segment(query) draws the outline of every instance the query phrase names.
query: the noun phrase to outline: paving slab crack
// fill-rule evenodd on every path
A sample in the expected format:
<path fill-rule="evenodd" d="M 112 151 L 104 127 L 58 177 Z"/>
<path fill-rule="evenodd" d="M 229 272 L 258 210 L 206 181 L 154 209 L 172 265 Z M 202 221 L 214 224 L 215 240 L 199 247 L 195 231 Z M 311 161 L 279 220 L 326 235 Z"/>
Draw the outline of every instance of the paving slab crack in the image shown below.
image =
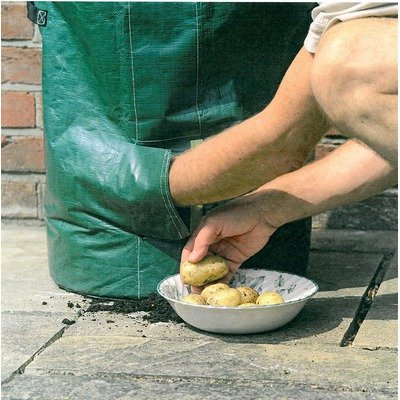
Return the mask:
<path fill-rule="evenodd" d="M 78 320 L 80 316 L 84 314 L 84 310 L 79 310 L 75 319 L 69 320 L 66 321 L 66 317 L 61 322 L 65 325 L 57 332 L 47 341 L 27 360 L 14 371 L 6 378 L 1 382 L 2 385 L 8 383 L 14 379 L 18 375 L 24 374 L 26 367 L 31 363 L 32 363 L 35 358 L 51 345 L 62 337 L 67 329 L 74 323 Z"/>
<path fill-rule="evenodd" d="M 352 345 L 360 328 L 368 313 L 371 307 L 388 268 L 389 267 L 394 256 L 395 252 L 391 252 L 384 254 L 372 279 L 365 291 L 362 297 L 359 305 L 356 311 L 355 315 L 343 337 L 340 343 L 340 347 L 344 347 Z"/>

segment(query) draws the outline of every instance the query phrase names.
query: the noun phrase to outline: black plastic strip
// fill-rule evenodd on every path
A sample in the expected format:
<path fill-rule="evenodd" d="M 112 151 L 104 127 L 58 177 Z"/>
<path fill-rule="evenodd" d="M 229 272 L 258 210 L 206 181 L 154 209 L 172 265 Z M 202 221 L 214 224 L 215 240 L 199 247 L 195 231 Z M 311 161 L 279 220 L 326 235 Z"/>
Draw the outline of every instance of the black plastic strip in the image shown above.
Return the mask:
<path fill-rule="evenodd" d="M 27 4 L 27 18 L 34 23 L 40 26 L 46 26 L 47 22 L 47 14 L 48 14 L 47 10 L 43 10 L 36 8 L 33 1 L 28 1 Z"/>
<path fill-rule="evenodd" d="M 384 254 L 374 275 L 369 285 L 365 291 L 362 297 L 361 301 L 354 317 L 343 337 L 340 343 L 340 347 L 346 347 L 352 345 L 353 342 L 374 300 L 380 286 L 385 276 L 387 270 L 394 256 L 393 252 Z"/>

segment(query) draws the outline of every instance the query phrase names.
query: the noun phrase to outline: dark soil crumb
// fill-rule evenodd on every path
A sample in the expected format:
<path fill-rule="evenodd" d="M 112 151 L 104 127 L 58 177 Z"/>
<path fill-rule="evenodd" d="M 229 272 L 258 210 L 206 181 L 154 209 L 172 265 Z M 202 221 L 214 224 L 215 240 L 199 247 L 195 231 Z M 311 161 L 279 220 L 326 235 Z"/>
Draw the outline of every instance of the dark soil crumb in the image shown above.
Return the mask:
<path fill-rule="evenodd" d="M 175 312 L 166 300 L 157 294 L 151 293 L 148 297 L 138 300 L 113 300 L 93 298 L 90 306 L 87 311 L 89 312 L 108 311 L 116 313 L 128 314 L 134 312 L 143 311 L 148 313 L 148 315 L 143 316 L 143 319 L 151 323 L 162 322 L 170 322 L 181 323 L 183 321 Z"/>
<path fill-rule="evenodd" d="M 73 308 L 74 306 L 74 304 L 70 301 L 68 301 L 67 305 L 69 308 Z"/>
<path fill-rule="evenodd" d="M 75 306 L 77 308 L 81 308 L 81 305 L 78 303 L 76 303 Z"/>
<path fill-rule="evenodd" d="M 111 320 L 106 320 L 107 323 L 115 323 L 115 321 Z"/>
<path fill-rule="evenodd" d="M 75 321 L 67 319 L 68 318 L 64 318 L 62 321 L 62 323 L 67 325 L 71 325 L 75 323 Z"/>
<path fill-rule="evenodd" d="M 42 305 L 47 305 L 48 304 L 45 300 L 44 302 L 43 300 Z"/>

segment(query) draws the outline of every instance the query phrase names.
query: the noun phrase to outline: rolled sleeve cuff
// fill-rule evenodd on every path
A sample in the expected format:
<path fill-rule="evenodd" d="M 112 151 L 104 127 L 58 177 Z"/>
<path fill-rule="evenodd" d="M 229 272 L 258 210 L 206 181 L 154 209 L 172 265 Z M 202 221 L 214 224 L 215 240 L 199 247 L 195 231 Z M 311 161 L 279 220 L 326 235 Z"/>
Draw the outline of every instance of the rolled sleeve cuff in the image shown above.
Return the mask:
<path fill-rule="evenodd" d="M 398 3 L 369 3 L 365 2 L 355 3 L 329 2 L 322 2 L 321 4 L 313 9 L 312 14 L 313 21 L 310 26 L 309 30 L 304 42 L 304 47 L 311 53 L 315 53 L 317 49 L 320 40 L 324 33 L 331 27 L 337 23 L 361 18 L 376 17 L 398 17 Z"/>

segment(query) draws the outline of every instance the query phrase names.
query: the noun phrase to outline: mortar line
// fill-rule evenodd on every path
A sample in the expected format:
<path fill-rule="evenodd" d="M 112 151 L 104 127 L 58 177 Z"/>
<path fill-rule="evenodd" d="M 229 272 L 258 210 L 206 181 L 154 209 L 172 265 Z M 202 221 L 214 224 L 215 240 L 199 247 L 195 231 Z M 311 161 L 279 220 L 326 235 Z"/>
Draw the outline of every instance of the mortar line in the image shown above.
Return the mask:
<path fill-rule="evenodd" d="M 340 343 L 340 347 L 346 347 L 352 345 L 362 324 L 366 317 L 373 303 L 380 286 L 386 274 L 386 272 L 394 256 L 395 252 L 390 252 L 388 253 L 384 253 L 372 279 L 371 280 L 362 297 L 354 317 L 344 335 Z"/>
<path fill-rule="evenodd" d="M 3 170 L 2 173 L 3 177 L 10 178 L 12 181 L 12 178 L 18 177 L 22 177 L 27 176 L 32 177 L 32 176 L 37 178 L 38 179 L 42 178 L 46 176 L 46 174 L 45 172 L 25 171 L 11 171 Z"/>
<path fill-rule="evenodd" d="M 36 138 L 44 136 L 43 135 L 43 129 L 39 128 L 4 128 L 2 129 L 1 130 L 2 136 L 17 138 L 18 137 L 32 137 Z"/>
<path fill-rule="evenodd" d="M 2 83 L 2 89 L 3 91 L 12 92 L 23 92 L 34 93 L 38 93 L 42 92 L 42 85 L 39 83 L 28 83 L 18 82 L 14 83 L 7 81 L 9 82 L 6 82 Z"/>
<path fill-rule="evenodd" d="M 4 47 L 8 47 L 8 48 L 12 47 L 24 49 L 24 48 L 35 49 L 42 49 L 42 44 L 38 42 L 34 42 L 32 37 L 32 39 L 5 39 L 1 40 L 1 46 Z"/>

